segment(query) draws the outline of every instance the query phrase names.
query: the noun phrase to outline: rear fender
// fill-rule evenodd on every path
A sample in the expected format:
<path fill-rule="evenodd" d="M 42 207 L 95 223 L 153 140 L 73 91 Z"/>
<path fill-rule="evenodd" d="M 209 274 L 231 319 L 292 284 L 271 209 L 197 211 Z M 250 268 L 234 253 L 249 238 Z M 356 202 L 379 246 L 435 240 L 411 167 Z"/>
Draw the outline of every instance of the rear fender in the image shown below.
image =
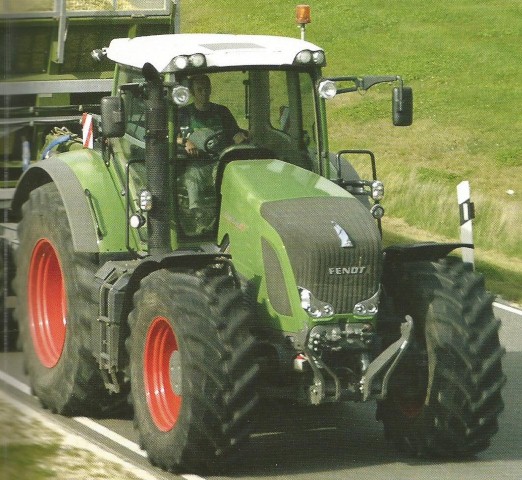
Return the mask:
<path fill-rule="evenodd" d="M 95 151 L 85 149 L 61 154 L 55 157 L 38 162 L 29 168 L 19 180 L 11 206 L 15 220 L 19 220 L 22 214 L 21 207 L 28 198 L 31 191 L 46 183 L 53 182 L 59 191 L 65 207 L 71 230 L 74 249 L 79 252 L 117 252 L 126 251 L 125 242 L 126 220 L 123 200 L 107 169 Z"/>

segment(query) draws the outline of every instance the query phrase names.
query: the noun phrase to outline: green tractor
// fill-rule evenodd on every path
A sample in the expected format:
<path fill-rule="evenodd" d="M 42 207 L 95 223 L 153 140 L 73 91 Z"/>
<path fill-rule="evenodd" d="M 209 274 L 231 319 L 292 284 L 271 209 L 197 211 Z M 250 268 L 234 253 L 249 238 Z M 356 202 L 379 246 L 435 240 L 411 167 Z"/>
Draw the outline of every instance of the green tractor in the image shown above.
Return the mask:
<path fill-rule="evenodd" d="M 304 40 L 256 35 L 176 34 L 115 39 L 94 54 L 103 62 L 115 62 L 113 95 L 102 98 L 99 115 L 94 115 L 94 148 L 71 149 L 54 155 L 58 143 L 43 145 L 49 157 L 33 164 L 18 181 L 10 212 L 17 233 L 3 234 L 15 253 L 15 312 L 32 389 L 45 407 L 64 415 L 107 415 L 130 397 L 141 444 L 153 464 L 167 470 L 205 470 L 232 460 L 255 425 L 256 405 L 267 399 L 306 406 L 377 400 L 377 418 L 383 422 L 387 438 L 413 455 L 464 457 L 484 450 L 497 430 L 503 382 L 498 327 L 482 277 L 450 253 L 463 245 L 426 243 L 382 248 L 380 227 L 383 191 L 372 152 L 353 150 L 329 152 L 325 102 L 337 94 L 366 90 L 379 83 L 394 83 L 392 105 L 394 125 L 407 126 L 412 122 L 412 91 L 396 76 L 323 78 L 324 50 Z M 225 105 L 233 120 L 217 128 L 184 126 L 191 98 L 197 99 L 196 77 L 212 87 L 213 105 Z M 370 156 L 373 178 L 360 178 L 347 160 L 354 154 Z M 191 168 L 200 175 L 196 188 L 190 180 Z"/>

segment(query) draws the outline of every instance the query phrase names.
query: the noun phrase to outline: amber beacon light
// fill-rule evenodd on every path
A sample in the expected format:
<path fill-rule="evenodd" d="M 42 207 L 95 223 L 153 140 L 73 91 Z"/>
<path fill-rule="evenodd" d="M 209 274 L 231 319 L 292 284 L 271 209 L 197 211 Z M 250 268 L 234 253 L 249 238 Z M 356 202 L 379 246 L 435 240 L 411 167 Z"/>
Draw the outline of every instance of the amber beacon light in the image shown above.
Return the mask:
<path fill-rule="evenodd" d="M 305 25 L 311 23 L 311 10 L 309 5 L 300 4 L 296 6 L 296 22 L 301 30 L 301 39 L 304 40 L 305 38 Z"/>

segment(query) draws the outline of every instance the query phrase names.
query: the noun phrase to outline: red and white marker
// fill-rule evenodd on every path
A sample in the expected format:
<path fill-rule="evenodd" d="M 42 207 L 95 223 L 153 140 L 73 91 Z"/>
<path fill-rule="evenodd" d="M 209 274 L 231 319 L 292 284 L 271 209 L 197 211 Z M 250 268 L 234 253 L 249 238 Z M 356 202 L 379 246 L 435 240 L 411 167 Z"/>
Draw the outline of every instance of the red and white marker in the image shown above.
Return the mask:
<path fill-rule="evenodd" d="M 84 148 L 88 148 L 93 149 L 93 116 L 87 113 L 83 113 L 81 122 L 82 124 L 83 146 Z"/>

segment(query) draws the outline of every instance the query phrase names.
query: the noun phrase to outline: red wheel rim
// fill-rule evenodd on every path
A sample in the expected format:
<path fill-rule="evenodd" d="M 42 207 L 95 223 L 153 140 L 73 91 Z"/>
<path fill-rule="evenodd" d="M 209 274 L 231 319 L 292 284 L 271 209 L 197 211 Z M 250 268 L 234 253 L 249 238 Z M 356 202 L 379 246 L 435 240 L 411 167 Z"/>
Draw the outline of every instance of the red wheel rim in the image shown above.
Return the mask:
<path fill-rule="evenodd" d="M 423 408 L 424 404 L 424 399 L 422 398 L 413 399 L 412 397 L 407 399 L 403 398 L 400 400 L 399 407 L 403 415 L 408 418 L 412 419 L 417 417 L 421 412 Z"/>
<path fill-rule="evenodd" d="M 48 368 L 54 367 L 59 361 L 65 344 L 67 309 L 63 274 L 57 253 L 51 243 L 45 239 L 41 239 L 36 244 L 32 254 L 29 270 L 28 283 L 29 320 L 31 334 L 35 351 L 41 363 Z"/>
<path fill-rule="evenodd" d="M 181 393 L 181 383 L 178 345 L 174 332 L 167 319 L 163 317 L 156 317 L 149 327 L 146 338 L 144 357 L 144 372 L 145 392 L 150 413 L 155 424 L 162 431 L 169 431 L 174 427 L 178 419 L 181 407 L 182 398 Z M 176 391 L 172 388 L 174 382 Z M 177 380 L 172 379 L 177 375 Z"/>

